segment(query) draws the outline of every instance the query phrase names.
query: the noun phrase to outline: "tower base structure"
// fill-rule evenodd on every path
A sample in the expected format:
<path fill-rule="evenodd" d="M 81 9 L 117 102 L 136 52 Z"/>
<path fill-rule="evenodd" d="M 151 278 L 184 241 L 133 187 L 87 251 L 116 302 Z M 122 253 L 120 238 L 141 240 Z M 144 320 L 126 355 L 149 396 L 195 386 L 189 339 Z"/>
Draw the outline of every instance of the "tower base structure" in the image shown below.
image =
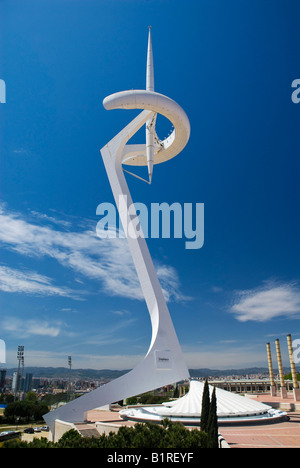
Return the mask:
<path fill-rule="evenodd" d="M 294 400 L 295 402 L 300 401 L 300 388 L 294 388 L 293 390 Z"/>
<path fill-rule="evenodd" d="M 287 390 L 285 386 L 281 386 L 280 390 L 281 398 L 286 399 L 287 397 Z"/>

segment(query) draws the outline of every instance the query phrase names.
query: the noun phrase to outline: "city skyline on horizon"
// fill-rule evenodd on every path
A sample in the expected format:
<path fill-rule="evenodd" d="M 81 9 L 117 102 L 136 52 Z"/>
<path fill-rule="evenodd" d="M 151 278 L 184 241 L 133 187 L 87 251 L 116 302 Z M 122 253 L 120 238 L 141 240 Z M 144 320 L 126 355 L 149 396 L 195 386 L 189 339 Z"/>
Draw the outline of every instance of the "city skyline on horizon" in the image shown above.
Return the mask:
<path fill-rule="evenodd" d="M 173 98 L 186 110 L 191 123 L 191 138 L 181 155 L 168 164 L 155 167 L 151 187 L 126 175 L 135 201 L 149 206 L 156 202 L 204 204 L 204 243 L 203 248 L 186 250 L 184 239 L 146 239 L 148 244 L 188 368 L 232 369 L 267 366 L 266 342 L 271 342 L 274 368 L 276 364 L 275 337 L 280 339 L 284 366 L 289 367 L 286 338 L 289 332 L 295 340 L 300 338 L 299 233 L 298 205 L 299 197 L 299 109 L 291 98 L 293 80 L 300 76 L 296 44 L 299 34 L 295 19 L 296 1 L 292 12 L 280 0 L 273 9 L 254 0 L 244 8 L 235 2 L 226 7 L 218 0 L 212 4 L 190 0 L 190 11 L 174 0 L 170 25 L 162 20 L 169 11 L 170 2 L 117 2 L 121 15 L 115 16 L 115 6 L 91 0 L 86 8 L 80 0 L 71 10 L 66 3 L 46 0 L 42 6 L 31 0 L 25 6 L 18 0 L 14 13 L 8 4 L 3 4 L 3 50 L 0 60 L 0 76 L 6 83 L 6 102 L 0 104 L 2 119 L 0 173 L 0 338 L 6 342 L 6 367 L 15 367 L 18 345 L 25 346 L 25 367 L 60 367 L 72 355 L 75 368 L 108 369 L 132 369 L 143 359 L 150 343 L 151 325 L 125 238 L 100 239 L 96 233 L 99 203 L 114 203 L 99 151 L 105 143 L 130 121 L 130 111 L 107 112 L 101 104 L 104 96 L 123 89 L 145 89 L 146 53 L 148 26 L 152 26 L 156 90 Z M 167 133 L 166 123 L 162 120 L 157 127 Z"/>

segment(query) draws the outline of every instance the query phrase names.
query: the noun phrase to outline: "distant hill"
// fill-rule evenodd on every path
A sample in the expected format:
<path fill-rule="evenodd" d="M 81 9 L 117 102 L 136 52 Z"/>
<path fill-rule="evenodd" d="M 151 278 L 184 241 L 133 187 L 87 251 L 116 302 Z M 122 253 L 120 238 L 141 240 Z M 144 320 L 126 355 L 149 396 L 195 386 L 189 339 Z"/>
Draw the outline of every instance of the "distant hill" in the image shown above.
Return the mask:
<path fill-rule="evenodd" d="M 101 380 L 105 380 L 114 379 L 128 372 L 128 370 L 116 370 L 104 369 L 100 370 L 90 369 L 72 369 L 71 372 L 72 378 L 82 379 Z M 25 367 L 24 374 L 29 373 L 33 374 L 33 377 L 40 378 L 56 378 L 58 379 L 69 378 L 69 369 L 64 367 Z M 8 368 L 7 371 L 7 376 L 11 376 L 13 372 L 17 371 L 17 368 Z"/>
<path fill-rule="evenodd" d="M 189 371 L 191 377 L 200 378 L 212 377 L 225 376 L 239 376 L 244 375 L 259 374 L 268 373 L 268 369 L 261 367 L 262 368 L 252 367 L 254 368 L 231 369 L 220 370 L 216 369 L 190 369 Z"/>
<path fill-rule="evenodd" d="M 204 368 L 202 369 L 191 369 L 189 370 L 191 378 L 200 378 L 224 376 L 238 376 L 268 373 L 268 368 L 262 368 L 255 367 L 251 368 L 231 369 L 220 370 Z M 100 370 L 90 369 L 72 369 L 71 373 L 73 379 L 79 379 L 86 380 L 84 379 L 99 380 L 110 380 L 115 379 L 129 372 L 129 370 L 118 370 L 104 369 Z M 24 374 L 29 373 L 33 374 L 33 377 L 65 379 L 69 378 L 69 369 L 65 367 L 25 367 Z M 18 368 L 7 368 L 7 376 L 11 376 Z M 284 373 L 290 373 L 290 368 L 284 368 Z M 273 373 L 277 374 L 278 372 L 275 368 Z"/>

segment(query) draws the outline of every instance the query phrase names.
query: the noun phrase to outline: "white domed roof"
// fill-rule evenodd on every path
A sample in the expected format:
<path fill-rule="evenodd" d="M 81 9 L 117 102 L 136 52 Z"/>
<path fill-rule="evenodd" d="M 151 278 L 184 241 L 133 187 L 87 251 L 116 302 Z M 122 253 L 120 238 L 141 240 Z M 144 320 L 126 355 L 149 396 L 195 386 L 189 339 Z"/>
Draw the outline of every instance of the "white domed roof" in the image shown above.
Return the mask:
<path fill-rule="evenodd" d="M 216 387 L 217 413 L 218 417 L 249 416 L 267 413 L 272 407 L 243 396 L 220 389 Z M 177 400 L 163 404 L 165 409 L 158 408 L 159 413 L 164 414 L 167 418 L 167 414 L 187 416 L 200 416 L 201 414 L 203 390 L 204 388 L 204 383 L 199 381 L 191 380 L 189 392 L 183 397 Z M 209 385 L 210 395 L 211 397 L 213 390 L 213 386 Z"/>
<path fill-rule="evenodd" d="M 188 425 L 199 425 L 202 409 L 202 399 L 204 387 L 204 383 L 199 381 L 191 380 L 189 392 L 185 396 L 173 401 L 154 406 L 142 406 L 130 407 L 119 412 L 121 418 L 143 422 L 150 421 L 159 422 L 166 418 L 175 421 L 179 421 Z M 220 389 L 216 387 L 217 413 L 218 421 L 226 423 L 246 422 L 251 423 L 259 420 L 260 422 L 274 420 L 280 420 L 286 417 L 286 413 L 280 410 L 275 410 L 270 406 L 246 397 Z M 209 386 L 210 396 L 212 395 L 214 386 Z"/>

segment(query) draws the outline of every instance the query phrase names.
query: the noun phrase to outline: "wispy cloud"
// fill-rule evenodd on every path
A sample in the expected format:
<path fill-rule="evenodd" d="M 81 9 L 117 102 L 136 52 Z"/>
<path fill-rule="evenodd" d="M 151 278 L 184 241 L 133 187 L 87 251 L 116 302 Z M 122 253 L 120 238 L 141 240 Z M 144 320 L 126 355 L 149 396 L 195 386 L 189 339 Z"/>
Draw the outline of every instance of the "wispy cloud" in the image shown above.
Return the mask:
<path fill-rule="evenodd" d="M 53 296 L 53 295 L 58 296 L 74 297 L 75 293 L 70 290 L 70 289 L 62 287 L 54 286 L 51 279 L 45 276 L 32 271 L 23 271 L 17 270 L 4 266 L 0 266 L 0 290 L 12 293 L 23 293 L 32 295 Z"/>
<path fill-rule="evenodd" d="M 58 219 L 52 216 L 49 216 L 43 213 L 40 213 L 36 211 L 31 211 L 32 216 L 37 218 L 43 221 L 49 222 L 49 223 L 66 227 L 68 228 L 71 227 L 71 222 L 64 220 Z"/>
<path fill-rule="evenodd" d="M 219 293 L 223 292 L 223 288 L 216 286 L 212 286 L 211 288 L 211 292 L 215 293 Z"/>
<path fill-rule="evenodd" d="M 121 317 L 124 316 L 128 316 L 132 314 L 127 310 L 123 309 L 125 310 L 115 310 L 111 312 L 113 314 Z"/>
<path fill-rule="evenodd" d="M 43 336 L 56 337 L 61 334 L 63 324 L 60 322 L 56 322 L 50 323 L 49 321 L 39 320 L 22 320 L 18 318 L 12 317 L 5 317 L 2 323 L 2 328 L 5 332 L 9 332 L 23 338 L 27 338 L 33 335 Z"/>
<path fill-rule="evenodd" d="M 121 238 L 109 238 L 103 239 L 98 237 L 95 229 L 89 220 L 84 224 L 88 227 L 77 232 L 70 230 L 71 226 L 69 221 L 65 222 L 33 211 L 35 222 L 31 219 L 27 219 L 19 213 L 15 213 L 9 210 L 3 203 L 0 207 L 0 242 L 2 246 L 25 257 L 36 258 L 49 258 L 54 259 L 62 266 L 74 272 L 78 281 L 95 280 L 106 294 L 135 299 L 143 301 L 143 296 L 126 240 Z M 158 265 L 157 272 L 167 301 L 181 301 L 189 299 L 181 293 L 178 275 L 174 268 L 166 265 Z M 30 275 L 28 279 L 27 291 L 39 291 L 39 285 L 44 285 L 44 292 L 48 289 L 49 293 L 57 291 L 58 295 L 69 295 L 69 291 L 64 288 L 56 288 L 50 284 L 50 278 L 34 278 Z M 3 290 L 9 291 L 9 285 L 3 281 Z M 20 273 L 19 284 L 22 278 L 26 283 L 25 276 Z M 17 273 L 15 269 L 15 278 Z"/>
<path fill-rule="evenodd" d="M 178 274 L 176 270 L 171 266 L 158 264 L 155 262 L 156 269 L 163 291 L 166 300 L 169 301 L 173 300 L 177 302 L 183 302 L 191 300 L 192 298 L 182 293 L 180 286 L 180 282 Z"/>
<path fill-rule="evenodd" d="M 30 151 L 28 149 L 22 148 L 17 148 L 11 151 L 15 154 L 26 155 L 30 154 Z"/>
<path fill-rule="evenodd" d="M 237 292 L 231 310 L 239 321 L 243 322 L 252 320 L 253 321 L 264 322 L 279 317 L 287 317 L 291 318 L 300 317 L 300 289 L 295 283 L 283 283 L 279 284 L 271 283 L 266 283 L 263 287 L 247 290 Z"/>
<path fill-rule="evenodd" d="M 89 345 L 98 346 L 105 346 L 119 343 L 127 341 L 127 337 L 124 335 L 123 330 L 127 328 L 132 327 L 136 321 L 135 317 L 130 319 L 126 319 L 121 321 L 115 321 L 113 325 L 105 328 L 98 334 L 94 334 L 89 331 L 88 336 L 82 337 L 80 342 L 84 348 Z"/>

